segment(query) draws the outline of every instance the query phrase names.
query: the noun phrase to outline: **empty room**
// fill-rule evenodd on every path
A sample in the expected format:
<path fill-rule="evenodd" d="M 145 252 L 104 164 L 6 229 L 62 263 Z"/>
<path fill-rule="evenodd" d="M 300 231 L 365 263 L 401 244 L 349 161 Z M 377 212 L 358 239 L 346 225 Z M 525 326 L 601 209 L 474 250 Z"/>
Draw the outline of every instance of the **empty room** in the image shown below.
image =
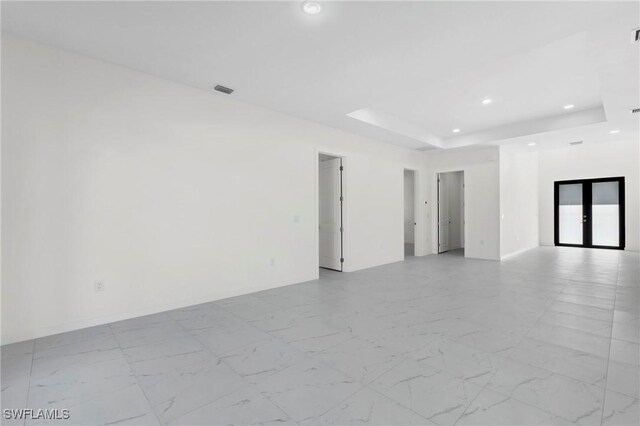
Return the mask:
<path fill-rule="evenodd" d="M 0 424 L 5 425 L 612 425 L 640 425 L 640 3 L 636 1 L 1 1 L 1 139 Z"/>

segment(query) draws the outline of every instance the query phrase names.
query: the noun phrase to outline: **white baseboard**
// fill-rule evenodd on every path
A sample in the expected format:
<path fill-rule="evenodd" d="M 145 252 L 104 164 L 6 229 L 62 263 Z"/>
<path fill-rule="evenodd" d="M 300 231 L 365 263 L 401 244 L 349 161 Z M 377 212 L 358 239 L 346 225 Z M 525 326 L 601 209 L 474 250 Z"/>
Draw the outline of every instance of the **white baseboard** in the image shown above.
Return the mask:
<path fill-rule="evenodd" d="M 503 261 L 514 257 L 522 254 L 528 251 L 536 248 L 540 246 L 535 245 L 537 246 L 533 246 L 516 251 L 500 257 L 500 261 Z"/>
<path fill-rule="evenodd" d="M 4 345 L 77 330 L 85 328 L 97 326 L 138 317 L 172 310 L 233 297 L 286 286 L 298 283 L 314 280 L 318 278 L 318 271 L 307 276 L 301 277 L 276 284 L 270 283 L 263 283 L 260 285 L 244 288 L 240 292 L 236 289 L 227 289 L 210 294 L 195 298 L 183 299 L 179 299 L 173 302 L 169 303 L 154 305 L 139 309 L 102 316 L 80 319 L 43 327 L 25 330 L 18 333 L 3 334 L 0 339 L 0 344 Z"/>
<path fill-rule="evenodd" d="M 386 260 L 381 262 L 377 262 L 369 263 L 362 265 L 353 265 L 348 269 L 344 268 L 344 272 L 354 272 L 375 267 L 387 265 L 393 263 L 404 261 L 404 251 L 401 256 L 390 260 Z"/>

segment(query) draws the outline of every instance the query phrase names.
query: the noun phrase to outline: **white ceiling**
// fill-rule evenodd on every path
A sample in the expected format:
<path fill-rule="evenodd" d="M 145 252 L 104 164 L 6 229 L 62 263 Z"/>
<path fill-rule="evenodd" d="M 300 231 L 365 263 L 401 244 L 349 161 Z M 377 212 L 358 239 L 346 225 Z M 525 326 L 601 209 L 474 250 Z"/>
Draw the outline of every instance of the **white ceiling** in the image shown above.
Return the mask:
<path fill-rule="evenodd" d="M 302 14 L 299 2 L 2 2 L 2 30 L 208 91 L 217 83 L 236 89 L 232 97 L 378 140 L 416 149 L 444 149 L 491 143 L 522 143 L 548 135 L 548 139 L 564 145 L 568 140 L 603 141 L 638 134 L 638 117 L 631 116 L 628 109 L 640 106 L 639 65 L 640 44 L 631 44 L 630 30 L 640 26 L 639 2 L 332 2 L 324 1 L 324 12 L 316 17 Z M 495 100 L 489 107 L 479 103 L 486 96 Z M 570 112 L 561 108 L 568 103 L 577 105 Z M 622 130 L 617 136 L 609 133 L 613 127 Z M 458 135 L 451 134 L 453 127 L 462 129 Z"/>

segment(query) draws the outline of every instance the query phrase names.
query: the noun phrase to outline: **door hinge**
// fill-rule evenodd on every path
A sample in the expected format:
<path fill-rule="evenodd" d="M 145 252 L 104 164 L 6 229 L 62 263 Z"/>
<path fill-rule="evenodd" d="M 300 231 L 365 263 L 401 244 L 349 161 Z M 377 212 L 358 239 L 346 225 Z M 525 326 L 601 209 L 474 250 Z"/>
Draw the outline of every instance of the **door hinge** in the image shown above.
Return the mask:
<path fill-rule="evenodd" d="M 340 262 L 343 263 L 344 263 L 344 258 L 340 258 Z"/>
<path fill-rule="evenodd" d="M 340 232 L 343 232 L 343 227 L 340 227 Z"/>
<path fill-rule="evenodd" d="M 342 171 L 344 170 L 344 167 L 342 166 L 341 165 L 339 170 Z"/>
<path fill-rule="evenodd" d="M 341 202 L 344 201 L 344 197 L 342 196 L 340 196 L 340 200 Z"/>

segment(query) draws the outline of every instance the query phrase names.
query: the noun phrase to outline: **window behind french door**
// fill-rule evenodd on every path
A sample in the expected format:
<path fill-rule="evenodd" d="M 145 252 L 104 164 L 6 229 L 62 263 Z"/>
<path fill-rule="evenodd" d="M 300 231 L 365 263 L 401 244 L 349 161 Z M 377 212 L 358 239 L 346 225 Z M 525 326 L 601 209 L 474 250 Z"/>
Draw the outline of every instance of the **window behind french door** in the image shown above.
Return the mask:
<path fill-rule="evenodd" d="M 555 246 L 570 246 L 596 248 L 624 249 L 625 244 L 624 217 L 624 177 L 609 178 L 587 179 L 555 182 Z"/>

